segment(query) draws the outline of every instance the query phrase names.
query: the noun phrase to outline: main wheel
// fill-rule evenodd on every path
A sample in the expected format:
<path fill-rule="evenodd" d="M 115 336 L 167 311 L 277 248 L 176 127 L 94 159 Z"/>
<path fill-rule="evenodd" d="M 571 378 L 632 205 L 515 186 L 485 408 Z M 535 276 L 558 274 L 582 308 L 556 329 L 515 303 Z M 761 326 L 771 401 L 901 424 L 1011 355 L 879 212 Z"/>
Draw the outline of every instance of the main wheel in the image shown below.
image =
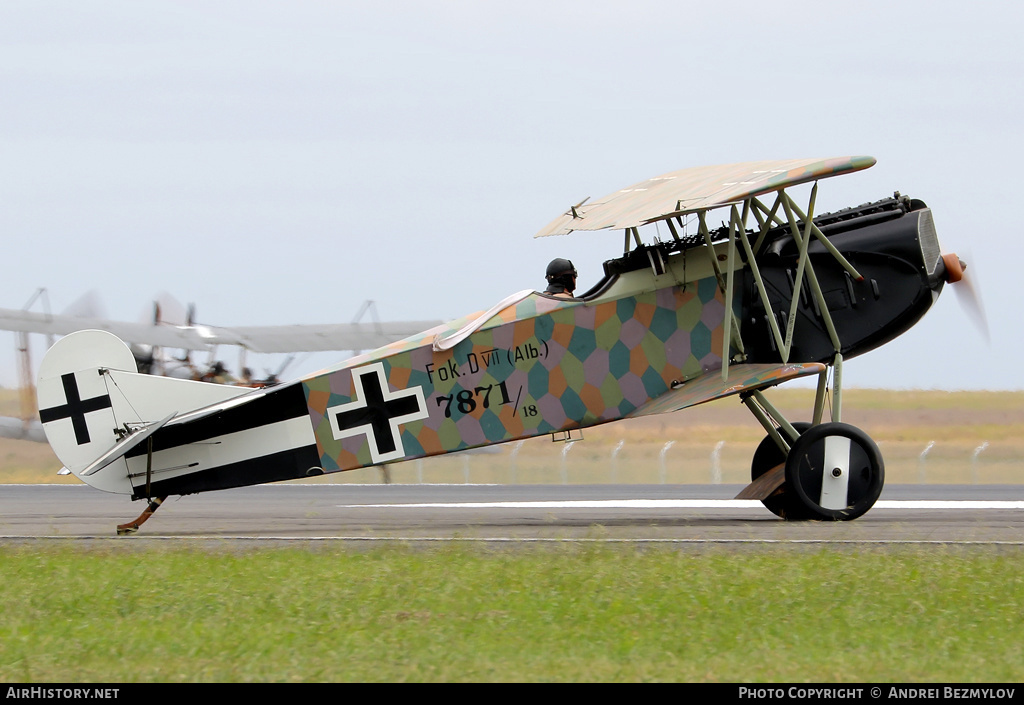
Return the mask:
<path fill-rule="evenodd" d="M 881 454 L 876 444 L 861 429 L 842 423 L 823 423 L 804 430 L 791 449 L 785 466 L 787 500 L 799 503 L 803 518 L 827 520 L 851 520 L 863 515 L 872 507 L 881 493 L 884 482 L 884 466 Z"/>
<path fill-rule="evenodd" d="M 768 510 L 780 517 L 789 520 L 800 520 L 808 518 L 807 513 L 799 499 L 784 484 L 771 495 L 761 501 Z M 771 435 L 767 435 L 758 446 L 754 453 L 751 464 L 751 480 L 755 481 L 765 473 L 786 462 L 786 456 L 775 442 Z M 813 426 L 809 423 L 803 422 L 798 422 L 791 424 L 801 435 Z"/>

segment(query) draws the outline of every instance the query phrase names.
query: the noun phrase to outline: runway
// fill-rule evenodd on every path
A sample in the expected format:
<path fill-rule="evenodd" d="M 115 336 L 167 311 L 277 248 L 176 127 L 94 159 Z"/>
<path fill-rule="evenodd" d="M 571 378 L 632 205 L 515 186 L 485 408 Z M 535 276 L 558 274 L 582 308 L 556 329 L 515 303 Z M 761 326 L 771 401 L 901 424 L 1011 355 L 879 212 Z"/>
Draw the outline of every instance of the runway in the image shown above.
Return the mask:
<path fill-rule="evenodd" d="M 946 544 L 1024 547 L 1024 485 L 897 485 L 887 487 L 874 509 L 853 522 L 784 522 L 756 502 L 731 500 L 742 487 L 731 485 L 415 485 L 279 484 L 171 498 L 134 536 L 115 537 L 115 525 L 135 518 L 145 505 L 81 485 L 0 485 L 0 541 L 7 544 L 38 540 L 83 539 L 131 542 L 151 540 L 326 541 L 378 542 L 395 541 L 434 542 L 446 541 L 531 543 L 560 541 L 762 545 L 829 545 Z"/>

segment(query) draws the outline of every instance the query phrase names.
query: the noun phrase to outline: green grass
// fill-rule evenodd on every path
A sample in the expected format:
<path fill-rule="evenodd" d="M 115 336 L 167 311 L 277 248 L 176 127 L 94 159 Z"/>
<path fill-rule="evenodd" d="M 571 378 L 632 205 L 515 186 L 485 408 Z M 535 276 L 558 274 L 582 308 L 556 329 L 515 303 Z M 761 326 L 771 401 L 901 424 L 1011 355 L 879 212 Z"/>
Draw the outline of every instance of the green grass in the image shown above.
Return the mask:
<path fill-rule="evenodd" d="M 0 679 L 10 682 L 349 681 L 779 681 L 1020 682 L 1024 673 L 1024 554 L 987 551 L 800 552 L 790 551 L 744 553 L 564 547 L 540 550 L 492 551 L 466 548 L 346 550 L 339 548 L 244 551 L 177 549 L 141 551 L 128 542 L 108 550 L 65 547 L 0 548 Z"/>

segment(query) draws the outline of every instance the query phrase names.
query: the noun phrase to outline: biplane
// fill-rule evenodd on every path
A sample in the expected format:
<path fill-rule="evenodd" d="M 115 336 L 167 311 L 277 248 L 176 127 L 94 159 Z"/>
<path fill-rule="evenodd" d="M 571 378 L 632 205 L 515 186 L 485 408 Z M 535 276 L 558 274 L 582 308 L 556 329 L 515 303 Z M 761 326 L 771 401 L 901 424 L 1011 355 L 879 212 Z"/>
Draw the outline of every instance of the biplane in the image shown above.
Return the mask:
<path fill-rule="evenodd" d="M 153 301 L 152 315 L 144 322 L 117 321 L 98 316 L 93 309 L 97 306 L 93 293 L 86 295 L 84 306 L 72 305 L 73 309 L 89 309 L 86 314 L 79 310 L 57 314 L 50 313 L 45 289 L 39 289 L 23 309 L 0 308 L 0 329 L 16 332 L 21 403 L 21 418 L 0 417 L 0 437 L 46 442 L 46 436 L 36 416 L 35 381 L 33 377 L 29 334 L 45 334 L 52 346 L 54 338 L 83 330 L 104 330 L 113 333 L 128 344 L 140 373 L 247 386 L 264 386 L 278 381 L 285 367 L 300 353 L 363 351 L 380 347 L 440 323 L 436 321 L 380 321 L 373 301 L 365 301 L 351 323 L 268 325 L 225 327 L 200 324 L 195 321 L 195 305 L 183 307 L 168 294 L 162 294 Z M 258 377 L 247 364 L 247 354 L 271 355 L 284 354 L 287 358 Z M 238 351 L 237 376 L 229 374 L 218 354 L 225 346 Z M 39 312 L 29 309 L 41 297 L 47 310 Z M 208 356 L 205 363 L 194 360 L 194 354 Z"/>
<path fill-rule="evenodd" d="M 569 298 L 529 289 L 513 294 L 488 309 L 426 330 L 294 381 L 253 390 L 141 375 L 128 347 L 109 331 L 79 331 L 60 340 L 46 353 L 37 376 L 40 420 L 57 457 L 80 479 L 97 488 L 148 502 L 138 519 L 118 527 L 118 533 L 133 533 L 169 497 L 337 472 L 546 435 L 569 438 L 583 428 L 630 417 L 673 412 L 735 394 L 767 432 L 751 458 L 751 482 L 738 497 L 761 500 L 770 511 L 787 520 L 851 520 L 870 510 L 885 482 L 883 459 L 873 440 L 841 419 L 843 362 L 886 343 L 913 326 L 932 305 L 945 283 L 959 280 L 965 265 L 954 255 L 941 254 L 931 211 L 922 201 L 900 195 L 826 214 L 815 213 L 818 181 L 872 167 L 873 157 L 837 158 L 757 162 L 681 170 L 656 177 L 596 200 L 577 203 L 535 235 L 541 237 L 610 229 L 624 232 L 624 252 L 604 263 L 604 276 L 587 292 Z M 787 421 L 764 393 L 788 380 L 817 377 L 817 393 L 807 421 Z M 800 183 L 810 186 L 809 200 L 802 206 L 791 194 Z M 725 215 L 716 227 L 712 212 Z"/>
<path fill-rule="evenodd" d="M 439 321 L 379 321 L 373 301 L 365 301 L 352 323 L 239 326 L 227 327 L 200 324 L 195 321 L 195 307 L 191 304 L 181 318 L 161 316 L 161 301 L 155 301 L 153 319 L 148 322 L 117 321 L 98 317 L 0 308 L 0 330 L 9 330 L 24 334 L 36 333 L 54 337 L 89 329 L 105 330 L 134 345 L 133 352 L 140 367 L 152 366 L 154 347 L 173 350 L 214 352 L 220 346 L 236 347 L 243 353 L 290 353 L 352 350 L 357 351 L 369 350 L 395 341 L 422 330 L 424 325 L 437 325 Z M 361 320 L 369 312 L 370 321 Z"/>

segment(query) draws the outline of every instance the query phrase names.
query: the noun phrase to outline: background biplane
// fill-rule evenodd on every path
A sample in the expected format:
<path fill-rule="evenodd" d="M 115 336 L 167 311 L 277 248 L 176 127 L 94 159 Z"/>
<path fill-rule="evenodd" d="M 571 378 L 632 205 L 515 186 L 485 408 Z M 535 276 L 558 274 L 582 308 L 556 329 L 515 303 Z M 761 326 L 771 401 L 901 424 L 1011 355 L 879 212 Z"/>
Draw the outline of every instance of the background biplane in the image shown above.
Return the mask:
<path fill-rule="evenodd" d="M 59 315 L 49 312 L 45 289 L 39 289 L 22 309 L 0 308 L 0 330 L 15 331 L 22 418 L 0 417 L 0 437 L 46 442 L 36 414 L 35 385 L 29 334 L 43 334 L 52 346 L 54 338 L 83 330 L 104 330 L 115 334 L 129 345 L 140 373 L 260 387 L 278 382 L 285 368 L 298 353 L 361 351 L 377 348 L 439 323 L 435 321 L 380 321 L 373 301 L 365 301 L 351 323 L 224 327 L 201 324 L 195 320 L 195 305 L 184 307 L 167 294 L 161 294 L 153 302 L 152 315 L 144 322 L 117 321 L 101 316 L 94 293 L 89 293 Z M 251 353 L 265 356 L 288 355 L 285 359 L 261 375 L 254 373 L 246 356 Z M 217 356 L 225 346 L 237 349 L 238 358 L 234 376 Z M 46 303 L 44 312 L 30 310 L 33 303 L 41 299 Z M 195 362 L 193 353 L 207 355 L 206 362 Z"/>
<path fill-rule="evenodd" d="M 622 229 L 625 252 L 604 264 L 604 278 L 577 298 L 561 298 L 530 290 L 511 295 L 488 310 L 446 323 L 292 382 L 254 390 L 140 375 L 129 348 L 110 332 L 84 330 L 58 341 L 42 360 L 38 384 L 40 419 L 56 455 L 76 476 L 94 487 L 150 501 L 142 515 L 117 531 L 136 531 L 165 497 L 284 480 L 445 453 L 546 434 L 568 436 L 582 428 L 627 417 L 674 411 L 737 394 L 768 433 L 753 455 L 750 484 L 739 496 L 757 499 L 786 519 L 854 519 L 872 507 L 884 484 L 883 461 L 876 445 L 862 431 L 841 422 L 843 361 L 884 344 L 913 326 L 936 300 L 945 283 L 959 280 L 964 265 L 956 256 L 941 254 L 930 209 L 921 201 L 900 195 L 822 216 L 815 212 L 817 181 L 873 166 L 870 156 L 747 163 L 683 170 L 656 177 L 596 200 L 577 203 L 536 235 L 542 237 L 587 230 Z M 768 388 L 804 376 L 817 376 L 818 392 L 808 422 L 789 422 L 762 393 Z M 813 184 L 807 204 L 799 205 L 789 192 L 797 184 Z M 663 226 L 668 230 L 665 241 L 640 236 Z M 712 225 L 712 210 L 726 214 L 721 226 Z"/>

